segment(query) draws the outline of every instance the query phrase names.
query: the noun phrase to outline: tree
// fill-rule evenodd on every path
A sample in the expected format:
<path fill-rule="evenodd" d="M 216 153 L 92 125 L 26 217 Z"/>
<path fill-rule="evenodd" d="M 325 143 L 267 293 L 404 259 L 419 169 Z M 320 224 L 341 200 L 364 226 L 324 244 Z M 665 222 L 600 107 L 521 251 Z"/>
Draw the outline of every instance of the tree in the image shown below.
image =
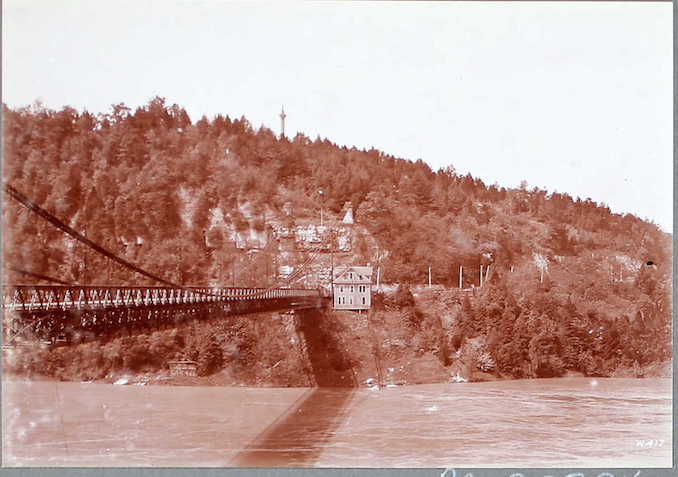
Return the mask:
<path fill-rule="evenodd" d="M 212 374 L 222 368 L 224 360 L 223 351 L 215 336 L 213 334 L 200 348 L 198 359 L 198 371 L 199 375 L 204 376 Z"/>

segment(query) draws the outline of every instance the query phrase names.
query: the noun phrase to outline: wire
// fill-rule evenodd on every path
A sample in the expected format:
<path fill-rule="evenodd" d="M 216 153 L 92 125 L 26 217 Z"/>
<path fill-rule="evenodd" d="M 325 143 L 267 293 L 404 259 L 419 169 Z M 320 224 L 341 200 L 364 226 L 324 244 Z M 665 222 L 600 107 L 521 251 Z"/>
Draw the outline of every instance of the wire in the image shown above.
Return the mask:
<path fill-rule="evenodd" d="M 6 265 L 7 268 L 13 271 L 41 280 L 48 281 L 56 283 L 63 285 L 72 285 L 72 283 L 67 282 L 45 275 L 40 274 L 26 270 L 10 265 Z"/>
<path fill-rule="evenodd" d="M 121 258 L 90 240 L 42 208 L 8 183 L 4 183 L 5 190 L 10 196 L 47 221 L 67 234 L 101 254 L 125 267 L 151 279 L 175 288 L 183 288 L 182 286 L 169 281 L 155 275 Z"/>
<path fill-rule="evenodd" d="M 185 286 L 168 281 L 137 266 L 120 257 L 90 240 L 41 207 L 8 183 L 4 183 L 5 192 L 21 204 L 67 234 L 111 260 L 133 271 L 146 277 L 174 288 L 189 290 L 202 295 L 221 297 L 221 295 L 212 293 L 199 291 L 194 288 Z M 251 297 L 260 296 L 272 290 L 277 289 L 294 279 L 318 254 L 322 248 L 322 245 L 311 251 L 312 255 L 292 274 L 283 281 L 279 283 L 258 292 L 242 295 L 239 297 Z M 67 284 L 58 280 L 52 280 L 58 283 Z"/>

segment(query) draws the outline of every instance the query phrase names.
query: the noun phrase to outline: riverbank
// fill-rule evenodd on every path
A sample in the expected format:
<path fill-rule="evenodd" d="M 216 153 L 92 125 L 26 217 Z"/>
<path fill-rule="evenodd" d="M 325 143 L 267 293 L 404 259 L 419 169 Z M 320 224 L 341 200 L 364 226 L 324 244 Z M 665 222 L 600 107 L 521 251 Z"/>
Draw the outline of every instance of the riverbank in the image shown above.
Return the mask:
<path fill-rule="evenodd" d="M 66 379 L 38 374 L 25 375 L 8 372 L 3 373 L 3 383 L 50 382 L 65 382 L 105 384 L 120 386 L 189 386 L 281 388 L 272 381 L 247 384 L 226 369 L 208 376 L 172 376 L 168 370 L 151 373 L 147 372 L 135 373 L 124 371 L 110 374 L 102 378 L 89 380 Z M 499 376 L 479 371 L 466 378 L 455 374 L 450 376 L 445 372 L 441 373 L 438 367 L 425 360 L 409 368 L 404 364 L 398 368 L 387 368 L 383 373 L 384 378 L 381 382 L 376 378 L 367 378 L 356 387 L 375 388 L 385 387 L 390 388 L 413 385 L 457 383 L 474 383 L 504 381 L 539 381 L 546 378 L 519 379 L 506 376 Z M 652 379 L 672 379 L 672 366 L 671 362 L 653 364 L 642 371 L 639 376 L 633 368 L 623 370 L 611 377 L 587 377 L 581 373 L 569 371 L 562 379 L 588 378 L 593 379 L 636 379 L 640 382 Z M 284 387 L 308 387 L 307 386 L 281 386 Z"/>
<path fill-rule="evenodd" d="M 406 289 L 390 295 L 376 295 L 373 309 L 368 312 L 312 310 L 291 314 L 269 312 L 178 324 L 174 328 L 150 330 L 129 336 L 112 336 L 104 339 L 66 346 L 36 345 L 3 350 L 5 372 L 18 376 L 46 376 L 60 381 L 198 386 L 303 387 L 327 386 L 347 387 L 397 386 L 429 383 L 474 382 L 567 376 L 616 377 L 671 377 L 671 361 L 653 362 L 642 364 L 628 358 L 615 364 L 601 345 L 604 340 L 596 338 L 590 346 L 603 356 L 598 357 L 584 349 L 585 361 L 566 349 L 568 337 L 535 328 L 532 334 L 508 345 L 499 345 L 495 327 L 483 329 L 468 321 L 470 302 L 456 293 L 425 291 L 413 295 Z M 195 361 L 197 376 L 171 376 L 168 363 L 178 359 Z"/>

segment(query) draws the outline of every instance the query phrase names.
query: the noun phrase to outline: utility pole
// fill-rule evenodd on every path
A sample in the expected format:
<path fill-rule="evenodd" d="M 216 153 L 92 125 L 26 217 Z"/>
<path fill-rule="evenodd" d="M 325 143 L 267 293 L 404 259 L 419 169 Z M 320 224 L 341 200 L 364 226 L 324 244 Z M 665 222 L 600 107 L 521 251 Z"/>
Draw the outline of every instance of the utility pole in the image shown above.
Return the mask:
<path fill-rule="evenodd" d="M 320 225 L 322 228 L 323 224 L 323 219 L 324 199 L 324 191 L 322 190 L 318 190 L 318 194 L 320 195 Z"/>
<path fill-rule="evenodd" d="M 431 267 L 429 264 L 428 271 L 428 287 L 431 288 Z"/>
<path fill-rule="evenodd" d="M 483 265 L 480 265 L 480 277 L 479 286 L 482 287 L 483 285 Z"/>
<path fill-rule="evenodd" d="M 459 270 L 459 288 L 462 289 L 463 287 L 463 267 L 464 266 L 460 265 Z"/>
<path fill-rule="evenodd" d="M 377 271 L 377 291 L 379 290 L 380 282 L 380 266 L 378 266 Z"/>
<path fill-rule="evenodd" d="M 331 237 L 330 250 L 331 266 L 330 289 L 333 296 L 334 267 L 334 262 L 333 255 L 334 257 L 335 246 L 338 246 L 338 240 L 336 235 L 336 231 L 333 230 Z"/>

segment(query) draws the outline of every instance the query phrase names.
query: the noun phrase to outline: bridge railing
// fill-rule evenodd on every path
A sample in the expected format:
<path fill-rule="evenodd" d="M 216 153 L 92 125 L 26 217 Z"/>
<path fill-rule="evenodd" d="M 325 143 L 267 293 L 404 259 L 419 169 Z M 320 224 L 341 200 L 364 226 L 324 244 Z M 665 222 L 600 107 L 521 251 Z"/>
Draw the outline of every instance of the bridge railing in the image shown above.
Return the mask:
<path fill-rule="evenodd" d="M 3 289 L 3 309 L 15 311 L 39 311 L 151 306 L 252 300 L 263 301 L 285 298 L 304 297 L 317 297 L 321 294 L 318 290 L 285 288 L 273 289 L 246 287 L 222 287 L 218 288 L 202 287 L 170 288 L 172 287 L 96 286 L 5 285 Z"/>

